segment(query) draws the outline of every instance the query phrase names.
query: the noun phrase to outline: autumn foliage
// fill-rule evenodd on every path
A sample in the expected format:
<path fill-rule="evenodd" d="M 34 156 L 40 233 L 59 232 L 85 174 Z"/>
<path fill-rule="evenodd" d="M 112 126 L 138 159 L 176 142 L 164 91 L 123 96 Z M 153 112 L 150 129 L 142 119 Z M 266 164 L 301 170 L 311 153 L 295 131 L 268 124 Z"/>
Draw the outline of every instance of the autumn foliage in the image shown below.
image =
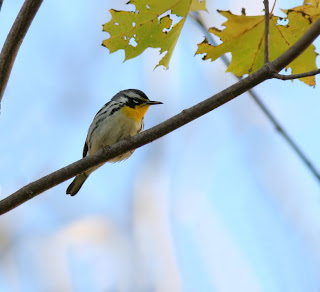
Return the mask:
<path fill-rule="evenodd" d="M 109 49 L 111 53 L 121 49 L 125 50 L 125 60 L 136 57 L 149 47 L 154 48 L 160 48 L 160 53 L 166 52 L 156 67 L 162 65 L 167 68 L 174 49 L 188 13 L 199 10 L 206 10 L 206 1 L 188 0 L 142 1 L 132 0 L 127 3 L 129 8 L 136 7 L 130 11 L 118 11 L 111 9 L 112 19 L 103 26 L 103 30 L 109 33 L 110 37 L 103 41 L 103 45 Z M 198 44 L 197 54 L 204 54 L 203 60 L 211 59 L 213 61 L 229 51 L 232 55 L 232 61 L 226 72 L 231 72 L 240 77 L 246 74 L 250 74 L 261 68 L 264 63 L 264 15 L 246 16 L 243 9 L 243 15 L 236 15 L 229 11 L 219 11 L 227 20 L 223 25 L 225 29 L 210 28 L 209 31 L 222 41 L 220 45 L 214 46 L 208 42 L 207 37 L 202 43 Z M 311 26 L 320 16 L 319 0 L 305 0 L 303 5 L 282 11 L 287 14 L 283 18 L 270 13 L 270 28 L 269 39 L 270 61 L 277 58 L 297 41 Z M 310 71 L 317 69 L 315 46 L 311 45 L 305 52 L 286 67 L 294 74 Z M 310 76 L 299 79 L 307 84 L 313 86 L 315 85 L 315 76 Z"/>

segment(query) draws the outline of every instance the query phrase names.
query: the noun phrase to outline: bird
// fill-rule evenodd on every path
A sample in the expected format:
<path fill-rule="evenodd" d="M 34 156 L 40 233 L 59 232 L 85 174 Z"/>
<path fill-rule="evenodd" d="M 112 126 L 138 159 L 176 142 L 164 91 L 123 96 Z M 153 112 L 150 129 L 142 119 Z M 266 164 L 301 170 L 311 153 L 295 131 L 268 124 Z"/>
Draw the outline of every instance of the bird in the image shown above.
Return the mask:
<path fill-rule="evenodd" d="M 144 116 L 150 106 L 153 105 L 163 104 L 162 102 L 149 100 L 146 94 L 140 90 L 136 89 L 127 89 L 119 92 L 108 102 L 101 108 L 95 116 L 89 128 L 83 150 L 83 157 L 91 155 L 95 153 L 99 150 L 105 147 L 110 146 L 124 139 L 137 134 L 143 130 L 144 126 Z M 99 165 L 76 176 L 66 190 L 66 194 L 70 194 L 72 196 L 76 195 L 90 174 L 102 165 Z M 130 157 L 134 151 L 133 150 L 107 161 L 112 163 L 124 160 Z"/>

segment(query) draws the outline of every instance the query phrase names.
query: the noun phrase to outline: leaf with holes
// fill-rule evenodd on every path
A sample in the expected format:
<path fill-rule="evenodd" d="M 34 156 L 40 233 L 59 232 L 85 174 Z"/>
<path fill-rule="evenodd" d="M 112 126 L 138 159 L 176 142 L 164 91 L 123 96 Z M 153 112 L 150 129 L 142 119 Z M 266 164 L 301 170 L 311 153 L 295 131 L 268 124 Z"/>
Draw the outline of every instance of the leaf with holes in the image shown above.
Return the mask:
<path fill-rule="evenodd" d="M 229 20 L 223 24 L 226 28 L 222 31 L 215 28 L 210 28 L 209 31 L 219 37 L 223 43 L 217 46 L 210 45 L 206 39 L 199 45 L 196 54 L 205 54 L 203 60 L 210 59 L 213 61 L 227 52 L 231 52 L 232 56 L 232 60 L 226 72 L 232 72 L 239 77 L 244 75 L 253 73 L 262 67 L 264 63 L 264 15 L 258 16 L 235 15 L 228 11 L 221 11 L 219 12 Z M 288 25 L 282 25 L 278 23 L 278 17 L 271 15 L 270 20 L 269 49 L 269 57 L 271 61 L 277 58 L 298 40 L 306 31 L 310 26 L 310 20 L 301 13 L 290 10 L 288 14 Z M 306 72 L 316 69 L 316 57 L 315 48 L 312 44 L 309 48 L 285 68 L 291 68 L 293 74 Z M 315 78 L 312 76 L 299 79 L 309 85 L 315 85 Z"/>
<path fill-rule="evenodd" d="M 294 11 L 303 13 L 306 18 L 310 19 L 311 22 L 313 22 L 317 21 L 320 17 L 320 0 L 305 0 L 303 5 L 287 10 L 283 10 L 284 13 L 289 13 L 290 11 Z"/>
<path fill-rule="evenodd" d="M 164 0 L 160 1 L 156 0 L 132 0 L 127 3 L 135 5 L 135 11 L 119 11 L 112 9 L 110 11 L 112 18 L 109 22 L 103 25 L 103 30 L 109 33 L 110 37 L 103 41 L 103 45 L 108 48 L 111 54 L 112 53 L 122 48 L 125 52 L 125 60 L 133 58 L 141 54 L 147 47 L 156 48 L 160 48 L 160 54 L 165 52 L 164 56 L 156 67 L 162 65 L 167 68 L 174 49 L 187 15 L 189 11 L 201 10 L 205 10 L 205 1 L 191 0 Z M 180 20 L 175 24 L 172 22 L 177 19 Z"/>

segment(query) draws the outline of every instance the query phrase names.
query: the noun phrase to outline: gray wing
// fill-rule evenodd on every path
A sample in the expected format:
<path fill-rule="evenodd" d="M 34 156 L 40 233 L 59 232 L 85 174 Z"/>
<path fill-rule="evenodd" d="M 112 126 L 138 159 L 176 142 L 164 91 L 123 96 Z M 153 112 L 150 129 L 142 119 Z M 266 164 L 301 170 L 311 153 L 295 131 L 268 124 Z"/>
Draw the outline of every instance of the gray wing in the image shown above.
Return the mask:
<path fill-rule="evenodd" d="M 103 111 L 106 109 L 111 102 L 110 100 L 109 102 L 108 102 L 99 110 L 95 116 L 94 120 L 93 120 L 94 122 L 95 118 L 97 118 L 99 115 L 104 113 Z M 86 156 L 88 152 L 88 147 L 87 140 L 84 145 L 83 152 L 83 157 L 87 157 Z M 90 127 L 93 125 L 91 123 Z M 94 128 L 93 132 L 95 130 Z M 90 130 L 90 128 L 88 129 Z M 88 134 L 89 136 L 89 133 Z M 88 137 L 87 138 L 88 140 Z"/>

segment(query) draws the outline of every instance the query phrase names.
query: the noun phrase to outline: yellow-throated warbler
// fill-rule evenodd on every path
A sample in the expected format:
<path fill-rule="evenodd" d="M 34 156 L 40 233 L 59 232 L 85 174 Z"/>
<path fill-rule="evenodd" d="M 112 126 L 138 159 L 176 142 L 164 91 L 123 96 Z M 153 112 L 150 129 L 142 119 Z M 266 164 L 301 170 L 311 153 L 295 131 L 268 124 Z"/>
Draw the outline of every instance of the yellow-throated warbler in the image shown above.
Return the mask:
<path fill-rule="evenodd" d="M 114 144 L 121 140 L 139 133 L 143 130 L 144 125 L 143 118 L 150 105 L 161 104 L 163 102 L 154 101 L 150 101 L 148 97 L 141 91 L 136 89 L 128 89 L 119 92 L 107 103 L 99 111 L 94 118 L 89 128 L 83 151 L 83 157 L 91 155 L 100 149 Z M 92 172 L 102 165 L 89 170 L 81 174 L 77 175 L 67 189 L 66 193 L 72 196 L 76 195 L 85 181 Z M 126 159 L 132 155 L 133 151 L 130 151 L 107 162 L 117 162 Z"/>

